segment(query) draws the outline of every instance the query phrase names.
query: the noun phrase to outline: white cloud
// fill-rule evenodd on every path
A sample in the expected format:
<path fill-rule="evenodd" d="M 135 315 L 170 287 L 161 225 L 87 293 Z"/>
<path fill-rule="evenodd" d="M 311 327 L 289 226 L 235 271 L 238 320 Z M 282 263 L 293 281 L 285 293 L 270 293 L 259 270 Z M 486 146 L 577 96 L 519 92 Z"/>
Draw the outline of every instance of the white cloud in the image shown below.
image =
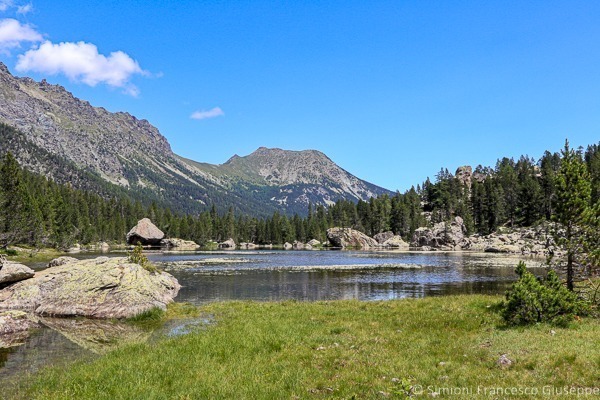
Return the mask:
<path fill-rule="evenodd" d="M 17 14 L 21 14 L 23 15 L 33 11 L 33 5 L 30 3 L 18 6 L 17 7 Z"/>
<path fill-rule="evenodd" d="M 198 111 L 194 112 L 190 117 L 190 118 L 198 120 L 201 120 L 210 118 L 214 118 L 219 116 L 223 116 L 225 115 L 223 111 L 220 107 L 214 107 L 214 108 L 204 111 L 206 110 Z"/>
<path fill-rule="evenodd" d="M 81 82 L 93 87 L 99 84 L 105 84 L 111 87 L 120 88 L 127 94 L 134 96 L 139 94 L 139 89 L 130 82 L 131 78 L 135 75 L 149 76 L 150 74 L 139 66 L 138 62 L 122 51 L 113 52 L 106 56 L 98 52 L 98 48 L 94 44 L 82 42 L 62 42 L 57 44 L 47 41 L 36 48 L 30 50 L 18 57 L 16 69 L 21 72 L 27 72 L 31 71 L 51 75 L 63 74 L 74 82 Z"/>
<path fill-rule="evenodd" d="M 22 42 L 39 42 L 43 40 L 43 36 L 28 24 L 22 24 L 16 20 L 11 18 L 7 18 L 0 20 L 0 52 L 6 52 L 10 49 L 19 47 Z"/>

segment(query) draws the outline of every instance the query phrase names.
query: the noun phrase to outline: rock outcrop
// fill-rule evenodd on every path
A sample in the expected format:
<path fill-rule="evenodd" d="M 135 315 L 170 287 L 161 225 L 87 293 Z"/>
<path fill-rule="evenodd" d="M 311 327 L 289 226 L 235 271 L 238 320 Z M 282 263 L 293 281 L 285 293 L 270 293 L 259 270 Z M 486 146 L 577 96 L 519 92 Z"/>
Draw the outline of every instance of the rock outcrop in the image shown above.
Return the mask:
<path fill-rule="evenodd" d="M 410 246 L 413 247 L 419 247 L 425 250 L 429 249 L 452 250 L 460 250 L 465 244 L 466 227 L 461 217 L 456 217 L 450 222 L 442 222 L 435 224 L 432 228 L 422 227 L 415 230 Z"/>
<path fill-rule="evenodd" d="M 0 268 L 0 287 L 6 284 L 18 282 L 23 280 L 28 279 L 33 277 L 35 272 L 27 266 L 21 264 L 9 262 L 4 261 Z"/>
<path fill-rule="evenodd" d="M 26 313 L 21 311 L 11 310 L 13 311 L 8 311 L 0 312 L 0 348 L 6 348 L 22 344 L 25 339 L 29 336 L 29 331 L 33 328 L 38 327 L 38 324 L 29 319 Z"/>
<path fill-rule="evenodd" d="M 327 230 L 327 236 L 328 240 L 333 247 L 344 248 L 348 247 L 361 248 L 371 248 L 376 247 L 379 245 L 377 241 L 361 232 L 350 228 L 331 228 Z"/>
<path fill-rule="evenodd" d="M 553 237 L 550 233 L 548 225 L 541 225 L 537 227 L 517 228 L 505 233 L 496 232 L 488 235 L 473 235 L 466 240 L 463 249 L 474 251 L 494 253 L 505 253 L 540 256 L 547 256 L 551 254 L 559 257 L 565 252 L 555 245 Z"/>
<path fill-rule="evenodd" d="M 195 250 L 200 247 L 198 244 L 193 241 L 186 240 L 175 238 L 170 238 L 168 239 L 164 239 L 161 241 L 161 245 L 170 248 L 175 248 L 178 250 Z"/>
<path fill-rule="evenodd" d="M 138 221 L 137 225 L 130 230 L 126 236 L 127 243 L 131 245 L 135 245 L 139 242 L 143 245 L 160 245 L 163 238 L 164 238 L 165 234 L 151 222 L 151 220 L 147 218 L 143 218 L 142 220 Z"/>
<path fill-rule="evenodd" d="M 231 238 L 229 238 L 229 239 L 221 243 L 219 243 L 218 247 L 221 249 L 225 249 L 232 250 L 236 248 L 236 244 L 234 240 Z"/>
<path fill-rule="evenodd" d="M 375 235 L 372 237 L 380 244 L 382 244 L 393 237 L 394 235 L 394 233 L 390 231 L 386 231 L 388 232 L 382 232 Z"/>
<path fill-rule="evenodd" d="M 50 268 L 36 273 L 35 277 L 12 285 L 0 291 L 0 309 L 17 309 L 32 312 L 39 315 L 52 316 L 81 316 L 93 318 L 129 318 L 156 307 L 164 309 L 178 293 L 180 286 L 176 279 L 168 273 L 150 273 L 139 265 L 130 263 L 124 258 L 113 258 L 101 257 L 97 259 L 84 260 Z"/>
<path fill-rule="evenodd" d="M 459 167 L 458 167 L 455 173 L 455 178 L 459 180 L 461 184 L 467 186 L 470 190 L 472 183 L 472 167 L 470 166 L 461 166 Z"/>

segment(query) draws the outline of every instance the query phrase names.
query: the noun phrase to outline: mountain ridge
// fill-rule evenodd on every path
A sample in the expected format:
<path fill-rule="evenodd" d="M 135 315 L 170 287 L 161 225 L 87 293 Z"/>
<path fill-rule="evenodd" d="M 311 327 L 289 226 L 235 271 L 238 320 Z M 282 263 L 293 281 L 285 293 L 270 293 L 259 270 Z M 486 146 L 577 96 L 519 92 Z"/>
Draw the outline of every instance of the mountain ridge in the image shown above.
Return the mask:
<path fill-rule="evenodd" d="M 221 210 L 232 207 L 243 213 L 268 214 L 278 210 L 287 214 L 305 213 L 308 203 L 330 204 L 339 199 L 358 200 L 393 192 L 357 178 L 339 166 L 323 153 L 317 150 L 292 151 L 262 146 L 247 156 L 234 155 L 223 164 L 208 164 L 184 158 L 174 153 L 167 139 L 149 122 L 125 112 L 112 113 L 78 98 L 61 86 L 50 84 L 45 80 L 37 82 L 29 77 L 14 77 L 5 65 L 0 62 L 0 122 L 14 128 L 23 134 L 6 133 L 13 139 L 1 141 L 0 151 L 17 151 L 16 157 L 26 167 L 57 180 L 56 169 L 49 166 L 47 156 L 35 157 L 41 150 L 61 159 L 60 163 L 68 166 L 70 172 L 58 180 L 68 181 L 68 174 L 84 176 L 77 169 L 96 176 L 107 183 L 127 190 L 133 197 L 162 202 L 182 212 L 196 212 L 216 203 Z"/>

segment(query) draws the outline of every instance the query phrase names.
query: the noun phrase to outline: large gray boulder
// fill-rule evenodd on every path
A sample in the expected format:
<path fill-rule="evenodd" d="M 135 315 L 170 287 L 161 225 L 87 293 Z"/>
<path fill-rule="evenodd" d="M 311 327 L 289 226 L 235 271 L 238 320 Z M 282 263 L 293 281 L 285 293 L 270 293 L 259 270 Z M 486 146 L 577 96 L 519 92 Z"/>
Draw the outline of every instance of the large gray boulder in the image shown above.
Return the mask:
<path fill-rule="evenodd" d="M 415 230 L 410 246 L 432 249 L 453 250 L 460 250 L 464 245 L 466 238 L 466 228 L 461 217 L 455 217 L 451 222 L 442 222 L 435 224 L 432 228 L 422 227 Z"/>
<path fill-rule="evenodd" d="M 4 261 L 0 266 L 0 286 L 11 283 L 18 282 L 27 279 L 34 277 L 35 272 L 27 266 L 21 264 Z"/>
<path fill-rule="evenodd" d="M 127 258 L 113 258 L 101 257 L 97 259 L 82 260 L 60 266 L 52 267 L 37 273 L 34 278 L 19 282 L 0 291 L 0 309 L 19 309 L 47 316 L 81 316 L 93 318 L 129 318 L 156 307 L 164 310 L 177 294 L 180 286 L 176 279 L 168 273 L 151 273 L 137 264 L 128 263 Z"/>
<path fill-rule="evenodd" d="M 394 235 L 394 233 L 390 231 L 386 231 L 388 232 L 382 232 L 375 235 L 372 237 L 380 244 L 382 244 L 393 237 Z"/>
<path fill-rule="evenodd" d="M 339 228 L 331 228 L 327 230 L 327 238 L 333 247 L 344 248 L 348 247 L 359 248 L 367 248 L 378 247 L 378 242 L 361 232 L 350 228 Z"/>
<path fill-rule="evenodd" d="M 143 218 L 142 220 L 138 221 L 137 225 L 134 227 L 127 233 L 126 238 L 128 244 L 135 245 L 139 242 L 143 245 L 160 245 L 163 238 L 164 238 L 165 234 L 151 222 L 151 220 L 147 218 Z"/>

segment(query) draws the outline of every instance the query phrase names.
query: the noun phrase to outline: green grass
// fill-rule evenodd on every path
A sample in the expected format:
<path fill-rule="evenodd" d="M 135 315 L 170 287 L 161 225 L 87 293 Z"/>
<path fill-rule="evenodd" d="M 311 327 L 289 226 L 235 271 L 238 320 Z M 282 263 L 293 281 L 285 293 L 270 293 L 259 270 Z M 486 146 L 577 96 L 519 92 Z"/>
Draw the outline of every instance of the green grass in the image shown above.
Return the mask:
<path fill-rule="evenodd" d="M 588 318 L 574 323 L 568 328 L 557 328 L 546 325 L 509 329 L 503 327 L 494 307 L 502 298 L 481 296 L 449 296 L 433 298 L 379 302 L 338 301 L 330 302 L 284 302 L 278 303 L 232 302 L 216 303 L 201 307 L 197 313 L 214 316 L 214 323 L 195 333 L 150 344 L 138 344 L 121 348 L 91 363 L 77 362 L 65 369 L 47 369 L 36 375 L 24 378 L 18 393 L 11 393 L 8 397 L 42 399 L 209 399 L 402 398 L 408 392 L 426 399 L 432 391 L 441 391 L 440 398 L 502 398 L 506 397 L 477 394 L 478 389 L 504 387 L 537 388 L 541 399 L 543 386 L 584 388 L 600 386 L 600 320 Z M 501 368 L 496 362 L 503 353 L 514 362 L 510 367 Z M 188 305 L 172 312 L 193 315 L 194 309 Z M 461 396 L 447 394 L 450 388 L 466 388 Z M 425 393 L 419 396 L 419 385 Z"/>

